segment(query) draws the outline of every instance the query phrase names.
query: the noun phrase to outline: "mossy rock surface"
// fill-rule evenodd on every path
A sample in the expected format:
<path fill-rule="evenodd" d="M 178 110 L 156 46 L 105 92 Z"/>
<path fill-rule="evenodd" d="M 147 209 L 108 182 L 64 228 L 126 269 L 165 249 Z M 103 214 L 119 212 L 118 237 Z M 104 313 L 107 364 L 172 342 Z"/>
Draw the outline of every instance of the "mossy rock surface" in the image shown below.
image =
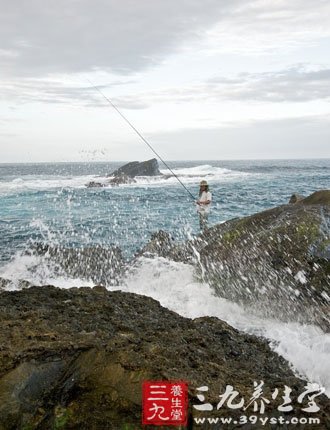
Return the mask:
<path fill-rule="evenodd" d="M 166 247 L 154 247 L 151 251 L 157 254 L 177 261 L 188 262 L 195 265 L 198 279 L 208 282 L 219 296 L 253 307 L 260 314 L 284 319 L 318 324 L 326 330 L 330 329 L 329 313 L 330 279 L 329 271 L 330 257 L 330 190 L 322 190 L 317 192 L 297 203 L 280 206 L 240 219 L 236 219 L 211 227 L 195 239 L 180 245 L 174 242 L 167 241 Z M 152 242 L 157 243 L 157 235 L 155 235 Z"/>

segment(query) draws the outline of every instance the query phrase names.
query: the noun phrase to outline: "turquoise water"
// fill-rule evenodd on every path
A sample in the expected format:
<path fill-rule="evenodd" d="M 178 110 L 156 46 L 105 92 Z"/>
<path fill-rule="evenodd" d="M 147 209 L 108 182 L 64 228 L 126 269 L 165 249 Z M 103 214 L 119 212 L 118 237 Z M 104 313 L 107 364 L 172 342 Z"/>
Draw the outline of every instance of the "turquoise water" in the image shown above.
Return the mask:
<path fill-rule="evenodd" d="M 18 251 L 26 249 L 34 242 L 54 243 L 72 247 L 89 246 L 97 244 L 107 247 L 114 245 L 119 246 L 128 257 L 146 242 L 152 233 L 161 229 L 168 231 L 176 238 L 183 239 L 198 232 L 198 222 L 194 203 L 175 178 L 139 178 L 136 184 L 114 187 L 88 189 L 84 185 L 91 180 L 105 181 L 105 175 L 124 163 L 56 163 L 50 164 L 0 164 L 0 261 L 7 262 Z M 317 160 L 213 161 L 180 161 L 168 163 L 193 194 L 197 196 L 199 180 L 208 179 L 214 200 L 209 220 L 211 225 L 230 219 L 254 213 L 278 205 L 287 203 L 292 193 L 307 195 L 317 190 L 329 188 L 330 180 L 330 159 Z M 160 166 L 163 174 L 168 172 Z"/>

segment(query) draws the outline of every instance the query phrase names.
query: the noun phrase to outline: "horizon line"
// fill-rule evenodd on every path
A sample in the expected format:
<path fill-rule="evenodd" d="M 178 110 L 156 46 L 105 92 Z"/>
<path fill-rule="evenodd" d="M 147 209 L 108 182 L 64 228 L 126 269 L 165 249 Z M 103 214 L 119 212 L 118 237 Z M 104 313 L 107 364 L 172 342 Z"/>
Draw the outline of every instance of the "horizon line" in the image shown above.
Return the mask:
<path fill-rule="evenodd" d="M 314 160 L 330 160 L 330 156 L 328 157 L 317 157 L 287 158 L 241 158 L 207 159 L 166 159 L 167 162 L 205 162 L 222 162 L 231 161 L 291 161 Z M 86 161 L 82 160 L 66 161 L 16 161 L 0 162 L 0 165 L 21 164 L 61 164 L 96 163 L 128 163 L 134 161 L 140 161 L 135 159 L 133 160 L 94 160 Z M 141 160 L 146 161 L 156 158 L 161 164 L 163 162 L 155 157 L 153 157 L 147 160 Z"/>

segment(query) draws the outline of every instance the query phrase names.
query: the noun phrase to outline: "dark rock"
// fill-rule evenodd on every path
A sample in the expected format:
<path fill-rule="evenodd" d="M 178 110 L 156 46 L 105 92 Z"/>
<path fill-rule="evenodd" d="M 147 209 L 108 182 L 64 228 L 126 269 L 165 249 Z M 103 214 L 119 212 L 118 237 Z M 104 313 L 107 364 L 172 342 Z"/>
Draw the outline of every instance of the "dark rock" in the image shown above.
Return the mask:
<path fill-rule="evenodd" d="M 149 254 L 156 254 L 157 256 L 161 256 L 166 257 L 172 249 L 174 243 L 172 237 L 166 232 L 161 229 L 158 233 L 153 233 L 150 240 L 143 249 L 139 251 L 138 255 Z"/>
<path fill-rule="evenodd" d="M 126 164 L 113 172 L 110 176 L 121 177 L 119 176 L 125 175 L 132 178 L 136 176 L 161 176 L 161 171 L 160 173 L 157 159 L 153 158 L 153 159 L 142 162 L 135 161 Z"/>
<path fill-rule="evenodd" d="M 92 181 L 85 185 L 89 188 L 97 188 L 109 186 L 117 186 L 121 184 L 129 184 L 137 182 L 134 178 L 137 176 L 158 176 L 162 175 L 159 169 L 158 162 L 155 158 L 150 160 L 142 162 L 135 161 L 126 164 L 107 176 L 112 178 L 106 183 L 103 183 Z"/>
<path fill-rule="evenodd" d="M 189 384 L 190 418 L 191 428 L 201 428 L 193 423 L 193 418 L 201 415 L 191 405 L 200 403 L 196 397 L 196 388 L 204 385 L 208 386 L 207 401 L 216 406 L 227 385 L 232 385 L 247 402 L 252 397 L 254 381 L 265 383 L 263 396 L 271 400 L 266 405 L 265 417 L 283 415 L 276 410 L 282 402 L 284 384 L 292 388 L 291 396 L 293 411 L 284 414 L 286 418 L 306 416 L 301 409 L 307 406 L 308 398 L 303 405 L 297 403 L 297 398 L 305 389 L 305 382 L 293 375 L 289 364 L 270 349 L 266 341 L 241 333 L 216 318 L 199 318 L 193 321 L 182 317 L 162 307 L 154 299 L 129 293 L 100 291 L 88 288 L 58 289 L 47 285 L 14 292 L 3 292 L 0 296 L 1 331 L 0 336 L 0 428 L 4 430 L 29 429 L 47 430 L 52 429 L 142 429 L 141 418 L 141 385 L 144 380 L 186 380 Z M 322 395 L 314 399 L 321 410 L 311 415 L 319 418 L 323 428 L 330 415 L 328 399 Z M 213 412 L 211 417 L 218 416 L 239 418 L 245 411 L 232 409 L 225 405 L 218 411 Z M 278 387 L 280 394 L 275 400 L 271 399 L 271 394 Z M 225 426 L 230 430 L 238 427 L 234 424 Z"/>
<path fill-rule="evenodd" d="M 107 185 L 102 183 L 92 181 L 87 184 L 86 185 L 87 188 L 99 188 L 104 187 Z"/>
<path fill-rule="evenodd" d="M 315 192 L 313 194 L 303 199 L 300 203 L 306 205 L 330 205 L 330 190 L 323 190 Z"/>
<path fill-rule="evenodd" d="M 304 196 L 297 194 L 292 194 L 292 195 L 289 201 L 289 204 L 294 204 L 304 199 Z"/>
<path fill-rule="evenodd" d="M 181 244 L 176 243 L 169 233 L 162 230 L 160 230 L 152 234 L 150 239 L 144 247 L 136 253 L 136 257 L 143 255 L 150 257 L 157 256 L 167 258 L 177 262 L 194 263 L 194 255 L 192 251 L 191 243 Z"/>
<path fill-rule="evenodd" d="M 6 289 L 11 282 L 10 280 L 4 278 L 0 278 L 0 290 Z"/>
<path fill-rule="evenodd" d="M 195 239 L 182 244 L 166 241 L 164 248 L 155 246 L 154 239 L 143 250 L 148 252 L 151 248 L 152 252 L 175 261 L 192 262 L 195 266 L 201 280 L 209 283 L 214 289 L 217 295 L 236 302 L 253 307 L 254 311 L 265 316 L 302 322 L 317 323 L 325 330 L 329 330 L 329 316 L 330 309 L 328 299 L 330 295 L 330 206 L 328 202 L 329 191 L 318 192 L 294 205 L 287 205 L 264 211 L 248 217 L 228 221 L 210 228 Z"/>
<path fill-rule="evenodd" d="M 2 290 L 6 290 L 10 287 L 13 286 L 13 281 L 8 279 L 2 278 L 0 278 L 0 291 Z M 19 289 L 28 288 L 32 286 L 32 285 L 29 281 L 23 280 L 18 280 L 17 282 L 16 280 L 14 287 Z"/>
<path fill-rule="evenodd" d="M 116 285 L 125 268 L 125 262 L 120 249 L 116 247 L 108 248 L 97 246 L 82 248 L 65 248 L 57 246 L 51 246 L 47 244 L 39 243 L 30 248 L 28 253 L 35 255 L 42 255 L 49 260 L 50 266 L 56 266 L 52 268 L 59 274 L 64 274 L 73 277 L 86 279 L 95 283 L 105 285 Z"/>
<path fill-rule="evenodd" d="M 116 176 L 110 180 L 109 179 L 109 184 L 113 186 L 116 186 L 122 184 L 127 184 L 136 183 L 136 180 L 133 178 L 127 175 L 123 174 L 118 174 L 118 176 Z"/>

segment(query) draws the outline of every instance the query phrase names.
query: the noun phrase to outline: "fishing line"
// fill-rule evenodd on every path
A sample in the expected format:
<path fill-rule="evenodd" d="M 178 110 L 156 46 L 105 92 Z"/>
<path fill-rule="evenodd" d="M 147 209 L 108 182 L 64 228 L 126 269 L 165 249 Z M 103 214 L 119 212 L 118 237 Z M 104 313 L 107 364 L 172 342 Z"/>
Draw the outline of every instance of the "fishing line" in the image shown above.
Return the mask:
<path fill-rule="evenodd" d="M 86 78 L 87 80 L 90 84 L 99 94 L 103 96 L 103 97 L 117 112 L 126 122 L 149 148 L 162 162 L 166 167 L 178 181 L 185 190 L 194 201 L 196 200 L 192 193 L 189 190 L 179 178 L 168 165 L 159 154 L 155 151 L 151 145 L 147 140 L 136 128 L 124 115 L 108 97 L 97 87 L 89 80 L 91 79 Z"/>

